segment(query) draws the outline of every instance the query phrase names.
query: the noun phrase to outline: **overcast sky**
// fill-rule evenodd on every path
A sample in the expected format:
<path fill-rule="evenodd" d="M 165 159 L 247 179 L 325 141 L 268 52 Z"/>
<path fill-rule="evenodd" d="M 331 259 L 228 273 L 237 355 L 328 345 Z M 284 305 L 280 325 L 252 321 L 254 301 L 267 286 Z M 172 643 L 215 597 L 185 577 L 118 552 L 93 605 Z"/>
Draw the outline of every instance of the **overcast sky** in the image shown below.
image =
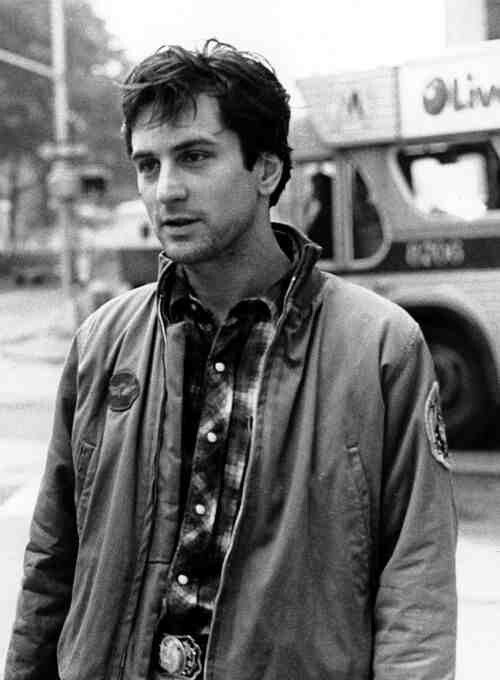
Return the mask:
<path fill-rule="evenodd" d="M 438 53 L 445 44 L 444 0 L 209 0 L 136 0 L 132 2 L 112 0 L 92 0 L 96 13 L 106 20 L 108 29 L 134 61 L 146 56 L 163 44 L 179 43 L 188 47 L 199 46 L 207 37 L 216 37 L 240 48 L 258 52 L 267 58 L 277 70 L 279 76 L 289 87 L 297 77 L 352 68 L 362 68 L 397 62 L 412 57 Z"/>

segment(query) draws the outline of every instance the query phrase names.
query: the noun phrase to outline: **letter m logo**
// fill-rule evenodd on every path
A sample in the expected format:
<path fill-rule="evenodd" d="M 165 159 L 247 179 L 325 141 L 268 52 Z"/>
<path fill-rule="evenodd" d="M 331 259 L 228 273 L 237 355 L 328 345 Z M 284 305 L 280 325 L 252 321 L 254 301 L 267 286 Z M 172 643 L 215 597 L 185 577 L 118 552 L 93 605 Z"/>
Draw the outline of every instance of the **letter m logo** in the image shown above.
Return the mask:
<path fill-rule="evenodd" d="M 347 99 L 346 106 L 347 112 L 350 117 L 355 115 L 360 118 L 364 118 L 365 116 L 364 108 L 362 102 L 359 92 L 354 90 L 349 93 Z"/>

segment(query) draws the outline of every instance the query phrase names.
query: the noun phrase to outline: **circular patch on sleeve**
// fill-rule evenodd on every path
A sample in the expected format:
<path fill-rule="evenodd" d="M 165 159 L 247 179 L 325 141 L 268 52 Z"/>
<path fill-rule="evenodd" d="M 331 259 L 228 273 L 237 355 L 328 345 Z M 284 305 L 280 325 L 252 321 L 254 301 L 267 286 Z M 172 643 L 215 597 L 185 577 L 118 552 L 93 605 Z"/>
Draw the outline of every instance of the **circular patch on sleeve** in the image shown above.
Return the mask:
<path fill-rule="evenodd" d="M 139 395 L 140 391 L 140 385 L 138 380 L 134 374 L 129 371 L 124 370 L 116 373 L 111 377 L 108 388 L 109 404 L 110 409 L 114 411 L 124 411 L 130 408 Z"/>
<path fill-rule="evenodd" d="M 434 458 L 448 470 L 451 466 L 444 421 L 442 414 L 438 383 L 436 380 L 433 384 L 425 404 L 425 426 L 431 452 Z"/>

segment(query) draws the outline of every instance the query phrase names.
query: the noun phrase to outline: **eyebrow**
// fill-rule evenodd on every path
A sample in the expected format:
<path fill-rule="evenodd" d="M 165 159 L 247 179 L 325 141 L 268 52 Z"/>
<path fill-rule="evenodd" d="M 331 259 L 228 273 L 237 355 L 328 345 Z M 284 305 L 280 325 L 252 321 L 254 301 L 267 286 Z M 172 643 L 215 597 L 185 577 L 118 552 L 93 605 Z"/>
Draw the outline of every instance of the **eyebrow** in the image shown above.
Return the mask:
<path fill-rule="evenodd" d="M 215 146 L 218 141 L 211 138 L 223 133 L 223 128 L 215 132 L 209 137 L 202 135 L 192 137 L 182 141 L 172 147 L 170 151 L 177 152 L 182 151 L 198 145 Z M 132 161 L 136 161 L 149 156 L 155 155 L 153 151 L 143 150 L 139 150 L 132 153 L 131 158 Z"/>

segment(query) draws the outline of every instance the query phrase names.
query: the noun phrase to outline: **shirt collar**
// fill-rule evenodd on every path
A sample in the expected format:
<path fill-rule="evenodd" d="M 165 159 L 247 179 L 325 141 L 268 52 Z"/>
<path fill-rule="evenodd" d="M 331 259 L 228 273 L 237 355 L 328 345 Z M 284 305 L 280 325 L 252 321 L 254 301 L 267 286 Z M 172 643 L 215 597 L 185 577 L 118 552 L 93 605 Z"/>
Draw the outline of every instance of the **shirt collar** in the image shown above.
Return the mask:
<path fill-rule="evenodd" d="M 200 301 L 189 284 L 183 268 L 176 265 L 171 281 L 170 295 L 166 296 L 167 300 L 166 311 L 169 322 L 174 323 L 189 319 L 202 323 L 213 323 L 214 319 L 212 314 Z M 244 315 L 255 314 L 273 320 L 277 318 L 281 310 L 283 299 L 294 269 L 292 264 L 290 268 L 279 280 L 274 283 L 260 296 L 248 297 L 238 302 L 229 312 L 228 319 L 232 317 L 237 318 Z"/>
<path fill-rule="evenodd" d="M 273 223 L 273 228 L 280 246 L 291 262 L 290 269 L 279 281 L 275 283 L 261 296 L 257 298 L 248 298 L 237 303 L 232 311 L 238 310 L 239 306 L 257 302 L 266 306 L 272 319 L 280 313 L 285 295 L 289 287 L 296 288 L 299 280 L 307 276 L 310 269 L 318 259 L 321 249 L 313 243 L 299 230 L 287 224 Z M 159 272 L 159 292 L 163 302 L 162 307 L 169 322 L 179 322 L 194 312 L 201 310 L 211 318 L 211 313 L 203 307 L 195 295 L 181 267 L 167 258 L 164 253 L 160 253 Z"/>

